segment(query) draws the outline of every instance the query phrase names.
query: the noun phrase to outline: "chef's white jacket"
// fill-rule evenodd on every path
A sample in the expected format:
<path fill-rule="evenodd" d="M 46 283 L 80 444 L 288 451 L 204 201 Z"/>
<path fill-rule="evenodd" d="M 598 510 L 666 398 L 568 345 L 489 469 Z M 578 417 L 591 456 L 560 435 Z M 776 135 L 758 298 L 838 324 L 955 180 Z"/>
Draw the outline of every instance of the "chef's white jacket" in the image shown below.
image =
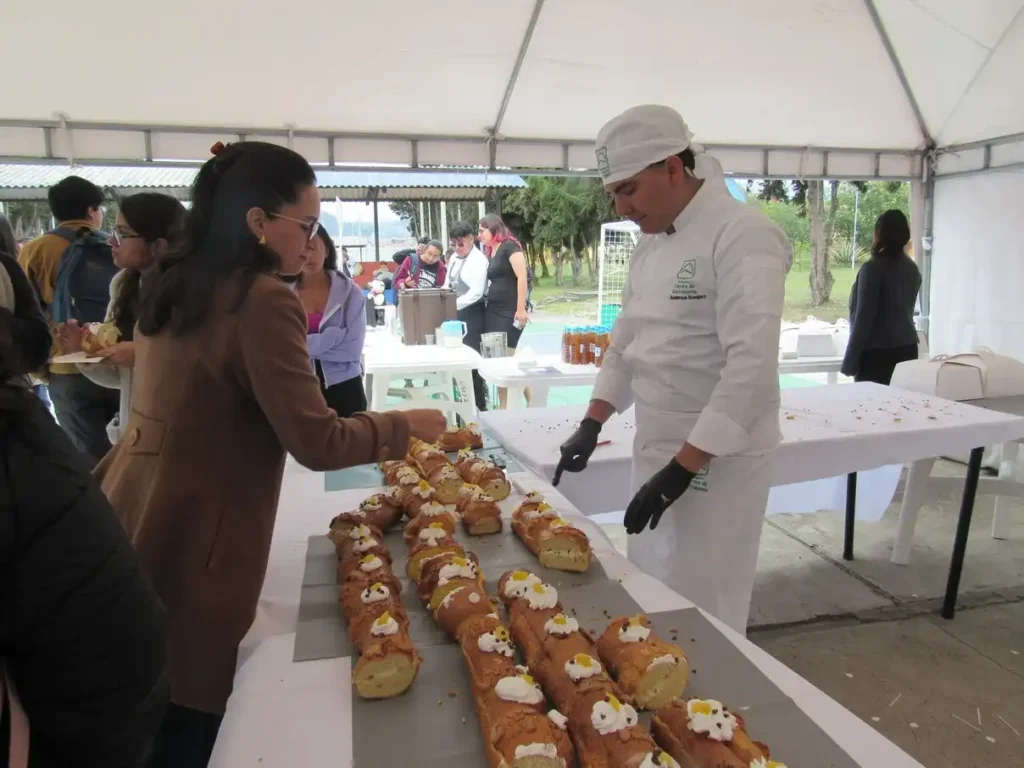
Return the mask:
<path fill-rule="evenodd" d="M 643 235 L 632 255 L 622 305 L 593 395 L 622 411 L 637 403 L 638 432 L 645 432 L 642 413 L 672 413 L 684 417 L 679 423 L 692 424 L 688 434 L 678 434 L 680 448 L 685 441 L 714 456 L 734 456 L 771 450 L 781 439 L 777 416 L 779 404 L 778 361 L 780 327 L 790 246 L 783 232 L 757 210 L 734 199 L 720 178 L 709 178 L 675 221 L 673 234 Z"/>

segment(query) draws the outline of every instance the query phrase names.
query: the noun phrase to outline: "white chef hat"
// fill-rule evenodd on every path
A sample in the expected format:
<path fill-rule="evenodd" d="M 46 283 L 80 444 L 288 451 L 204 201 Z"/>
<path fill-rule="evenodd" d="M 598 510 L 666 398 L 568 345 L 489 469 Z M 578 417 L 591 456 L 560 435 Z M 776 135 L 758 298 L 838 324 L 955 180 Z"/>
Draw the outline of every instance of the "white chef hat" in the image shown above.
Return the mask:
<path fill-rule="evenodd" d="M 607 123 L 599 131 L 596 142 L 597 168 L 605 185 L 616 183 L 631 177 L 653 164 L 689 149 L 697 156 L 704 154 L 704 148 L 693 141 L 693 134 L 679 113 L 673 108 L 662 105 L 641 105 L 630 108 Z M 717 162 L 708 163 L 700 162 L 697 175 L 705 179 L 707 173 L 714 173 Z"/>

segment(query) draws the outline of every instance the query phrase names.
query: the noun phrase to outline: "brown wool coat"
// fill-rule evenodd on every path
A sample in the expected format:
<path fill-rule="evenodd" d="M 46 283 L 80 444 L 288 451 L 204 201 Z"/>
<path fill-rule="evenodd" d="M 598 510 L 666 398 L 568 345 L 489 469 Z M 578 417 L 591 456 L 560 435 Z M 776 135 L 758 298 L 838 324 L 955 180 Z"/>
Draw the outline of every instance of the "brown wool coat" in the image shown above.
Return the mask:
<path fill-rule="evenodd" d="M 252 623 L 265 574 L 287 452 L 312 470 L 332 470 L 405 454 L 409 439 L 407 420 L 400 414 L 363 414 L 339 420 L 323 398 L 306 349 L 306 319 L 298 299 L 287 286 L 272 276 L 259 276 L 240 305 L 237 283 L 231 280 L 217 292 L 212 311 L 202 326 L 180 337 L 136 335 L 136 357 L 131 415 L 121 441 L 96 468 L 98 479 L 131 538 L 171 617 L 172 700 L 177 704 L 212 713 L 222 713 L 232 688 L 238 645 Z"/>

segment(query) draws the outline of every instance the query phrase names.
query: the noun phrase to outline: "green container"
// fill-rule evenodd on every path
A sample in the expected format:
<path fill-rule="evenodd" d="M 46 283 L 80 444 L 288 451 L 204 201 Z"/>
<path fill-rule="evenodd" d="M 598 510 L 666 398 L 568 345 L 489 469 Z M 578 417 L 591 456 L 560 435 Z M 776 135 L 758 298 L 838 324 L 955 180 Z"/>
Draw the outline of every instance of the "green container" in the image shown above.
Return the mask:
<path fill-rule="evenodd" d="M 604 326 L 612 326 L 621 311 L 621 305 L 615 304 L 603 304 L 600 308 L 600 324 Z"/>

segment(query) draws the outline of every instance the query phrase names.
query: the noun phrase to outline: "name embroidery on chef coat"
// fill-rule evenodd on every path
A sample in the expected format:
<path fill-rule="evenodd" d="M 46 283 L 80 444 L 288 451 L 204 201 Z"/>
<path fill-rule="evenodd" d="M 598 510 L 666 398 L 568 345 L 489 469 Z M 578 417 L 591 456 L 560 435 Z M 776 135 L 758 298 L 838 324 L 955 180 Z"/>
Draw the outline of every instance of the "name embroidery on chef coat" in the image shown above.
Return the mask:
<path fill-rule="evenodd" d="M 709 471 L 709 465 L 705 465 L 695 476 L 690 485 L 690 490 L 706 492 L 708 491 L 708 484 L 707 480 Z"/>
<path fill-rule="evenodd" d="M 707 294 L 701 293 L 695 281 L 697 277 L 697 264 L 696 260 L 687 260 L 682 265 L 677 274 L 677 278 L 670 296 L 670 300 L 701 300 L 707 298 Z"/>

